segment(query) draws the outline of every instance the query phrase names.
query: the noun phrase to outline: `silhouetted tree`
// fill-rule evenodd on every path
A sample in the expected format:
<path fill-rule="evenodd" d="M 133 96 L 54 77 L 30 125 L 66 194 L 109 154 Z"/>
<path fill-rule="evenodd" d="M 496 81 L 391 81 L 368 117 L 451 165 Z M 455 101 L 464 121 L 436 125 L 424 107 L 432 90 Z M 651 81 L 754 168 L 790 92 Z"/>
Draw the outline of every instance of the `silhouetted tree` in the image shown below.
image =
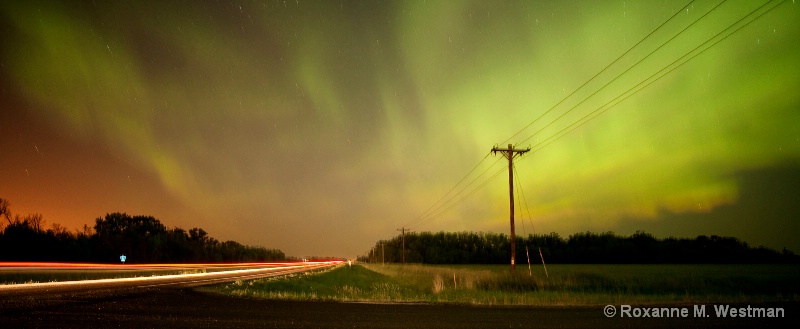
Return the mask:
<path fill-rule="evenodd" d="M 11 217 L 10 204 L 8 200 L 1 198 L 0 199 L 0 218 L 4 218 L 6 221 L 9 225 L 11 221 Z M 0 228 L 2 228 L 2 225 L 0 225 Z"/>
<path fill-rule="evenodd" d="M 579 232 L 564 240 L 556 233 L 522 236 L 517 237 L 517 264 L 526 263 L 525 247 L 530 247 L 531 261 L 538 261 L 538 252 L 540 248 L 546 261 L 552 263 L 606 263 L 610 264 L 635 263 L 799 263 L 800 258 L 790 251 L 778 252 L 764 247 L 754 248 L 736 238 L 715 236 L 699 236 L 695 239 L 679 239 L 672 237 L 661 240 L 648 233 L 639 231 L 628 237 L 616 235 L 612 232 L 597 233 Z M 405 262 L 415 263 L 444 264 L 508 264 L 510 246 L 508 236 L 503 234 L 466 232 L 450 233 L 442 232 L 436 233 L 423 232 L 419 233 L 407 233 L 405 237 Z M 381 244 L 385 244 L 386 262 L 402 262 L 402 247 L 401 236 L 392 239 L 379 241 L 372 249 L 378 252 L 378 257 L 372 257 L 372 261 L 380 261 Z M 362 260 L 371 261 L 365 255 Z"/>
<path fill-rule="evenodd" d="M 130 261 L 142 263 L 153 262 L 264 261 L 285 259 L 285 255 L 280 250 L 246 246 L 234 241 L 219 242 L 201 228 L 193 228 L 187 232 L 180 228 L 168 229 L 157 219 L 151 216 L 131 216 L 124 213 L 111 213 L 102 218 L 97 218 L 93 228 L 86 225 L 72 233 L 58 223 L 53 223 L 50 229 L 44 229 L 45 220 L 41 214 L 33 214 L 22 217 L 18 215 L 12 215 L 8 201 L 0 198 L 0 218 L 4 218 L 6 225 L 0 231 L 0 260 L 35 261 L 86 261 L 117 262 L 119 255 L 126 254 Z"/>

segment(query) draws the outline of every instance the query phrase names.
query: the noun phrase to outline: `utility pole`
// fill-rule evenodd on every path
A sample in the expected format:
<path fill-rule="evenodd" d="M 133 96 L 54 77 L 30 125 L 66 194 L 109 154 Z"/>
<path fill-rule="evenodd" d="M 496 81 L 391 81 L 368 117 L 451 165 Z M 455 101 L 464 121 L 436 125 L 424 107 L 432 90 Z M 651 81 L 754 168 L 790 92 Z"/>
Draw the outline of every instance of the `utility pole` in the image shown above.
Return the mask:
<path fill-rule="evenodd" d="M 510 203 L 510 234 L 511 256 L 511 269 L 513 273 L 516 269 L 515 262 L 515 225 L 514 214 L 513 173 L 513 159 L 516 155 L 520 155 L 531 150 L 530 148 L 524 149 L 514 149 L 512 144 L 508 144 L 508 149 L 503 149 L 496 146 L 491 150 L 494 155 L 499 152 L 508 159 L 509 167 L 509 181 Z"/>
<path fill-rule="evenodd" d="M 385 265 L 385 243 L 383 242 L 381 242 L 382 250 L 382 265 Z"/>
<path fill-rule="evenodd" d="M 401 231 L 402 235 L 402 263 L 405 264 L 405 249 L 404 244 L 405 238 L 405 232 L 409 231 L 409 230 L 405 228 L 400 228 L 402 229 L 397 229 L 397 231 Z"/>

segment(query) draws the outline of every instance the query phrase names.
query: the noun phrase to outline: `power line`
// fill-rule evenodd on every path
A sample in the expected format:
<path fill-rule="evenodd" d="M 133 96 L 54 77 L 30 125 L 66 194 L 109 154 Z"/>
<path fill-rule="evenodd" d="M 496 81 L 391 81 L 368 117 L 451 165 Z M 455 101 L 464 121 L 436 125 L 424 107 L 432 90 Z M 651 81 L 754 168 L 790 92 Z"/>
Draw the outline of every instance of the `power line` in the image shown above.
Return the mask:
<path fill-rule="evenodd" d="M 635 48 L 650 37 L 678 15 L 687 7 L 694 3 L 695 0 L 691 0 L 690 2 L 683 6 L 669 18 L 662 23 L 622 54 L 596 74 L 577 88 L 548 110 L 524 127 L 501 144 L 505 144 L 510 140 L 532 125 L 547 114 L 553 110 L 570 97 L 611 67 Z M 458 193 L 449 199 L 444 203 L 436 207 L 436 205 L 440 203 L 466 179 L 488 156 L 488 153 L 484 158 L 453 186 L 449 191 L 433 204 L 424 212 L 406 225 L 409 226 L 425 220 L 426 216 L 430 214 L 433 208 L 434 212 L 448 203 L 472 184 L 477 178 L 469 184 L 461 189 Z M 481 186 L 486 185 L 481 183 Z"/>
<path fill-rule="evenodd" d="M 509 138 L 506 142 L 514 137 L 532 125 L 537 121 L 557 107 L 563 102 L 607 70 L 635 48 L 659 30 L 683 11 L 683 9 L 691 5 L 695 1 L 692 0 L 657 27 L 649 33 L 633 46 L 628 49 L 621 55 L 592 77 L 540 116 Z M 408 224 L 409 226 L 425 220 L 430 213 L 435 212 L 449 203 L 479 178 L 479 176 L 463 188 L 452 197 L 443 203 L 440 203 L 465 180 L 486 158 L 485 157 L 471 170 L 442 197 L 435 203 L 419 216 L 413 220 Z M 583 101 L 565 113 L 560 116 L 555 120 L 547 125 L 548 126 L 598 92 L 607 86 L 626 72 L 630 70 L 633 66 L 615 78 Z M 656 51 L 653 51 L 644 58 L 642 60 L 646 58 Z M 641 61 L 640 60 L 634 66 L 638 65 Z M 685 29 L 678 33 L 679 34 L 686 30 Z M 656 49 L 657 50 L 664 46 L 663 45 Z M 529 136 L 525 141 L 531 138 Z M 474 192 L 470 192 L 471 196 Z M 446 209 L 452 208 L 451 206 Z"/>
<path fill-rule="evenodd" d="M 771 0 L 766 2 L 699 45 L 664 67 L 652 75 L 641 81 L 623 93 L 556 133 L 534 146 L 534 150 L 531 153 L 537 152 L 561 137 L 574 130 L 642 90 L 712 48 L 773 10 L 785 2 L 784 0 L 755 16 L 743 24 L 740 24 L 761 10 L 771 2 Z M 521 183 L 518 183 L 519 190 L 526 202 L 527 202 L 522 189 Z M 531 219 L 530 223 L 533 229 L 533 224 Z M 530 213 L 528 209 L 529 219 L 530 221 Z"/>
<path fill-rule="evenodd" d="M 524 201 L 529 223 L 532 228 L 532 234 L 536 235 L 535 231 L 535 228 L 532 221 L 532 216 L 531 216 L 526 197 L 525 196 L 522 187 L 521 179 L 516 169 L 516 165 L 514 165 L 513 169 L 517 181 L 519 192 L 520 190 L 521 199 Z M 523 231 L 524 229 L 524 219 L 522 220 L 523 224 Z M 522 211 L 521 206 L 520 204 L 520 212 Z"/>
<path fill-rule="evenodd" d="M 593 111 L 567 127 L 538 144 L 547 143 L 538 148 L 533 150 L 531 153 L 537 152 L 554 141 L 591 120 L 635 94 L 692 60 L 757 20 L 766 14 L 770 12 L 785 2 L 785 0 L 781 1 L 775 5 L 754 17 L 729 33 L 721 37 L 720 36 L 760 10 L 772 1 L 770 0 L 763 4 L 724 29 L 693 49 L 671 63 L 649 77 L 643 80 L 619 96 Z M 545 272 L 548 276 L 541 248 L 539 248 L 539 252 Z M 700 51 L 696 51 L 715 39 L 718 39 Z M 523 199 L 526 199 L 522 190 L 521 183 L 518 183 L 519 189 L 523 195 Z M 610 104 L 621 97 L 624 97 L 608 107 L 605 106 Z M 589 116 L 599 111 L 601 111 L 590 118 Z M 644 82 L 648 82 L 645 85 L 641 86 Z M 685 57 L 686 59 L 680 63 Z M 652 78 L 658 75 L 655 79 Z M 533 224 L 531 220 L 532 229 Z M 662 71 L 663 74 L 659 75 Z M 635 89 L 640 86 L 641 88 Z"/>
<path fill-rule="evenodd" d="M 454 203 L 451 203 L 478 180 L 482 177 L 493 167 L 498 163 L 499 163 L 500 159 L 497 159 L 493 164 L 488 167 L 466 185 L 460 189 L 457 193 L 454 194 L 443 203 L 436 207 L 426 216 L 422 216 L 417 220 L 416 220 L 411 223 L 421 224 L 421 223 L 431 219 L 437 217 L 445 212 L 445 211 L 450 209 L 454 205 L 459 203 L 465 199 L 465 197 L 463 197 Z M 442 211 L 438 211 L 447 205 L 450 204 L 450 206 L 446 208 Z M 468 196 L 475 192 L 475 190 L 466 195 Z M 482 187 L 486 182 L 485 180 L 484 183 L 480 185 Z M 406 225 L 411 227 L 411 224 Z"/>
<path fill-rule="evenodd" d="M 424 212 L 404 226 L 408 226 L 412 225 L 423 218 L 438 204 L 446 197 L 468 177 L 473 172 L 487 159 L 490 153 L 488 151 L 484 158 L 479 161 L 473 168 L 454 185 L 449 191 L 433 204 Z"/>
<path fill-rule="evenodd" d="M 516 169 L 516 165 L 513 165 L 514 177 L 515 184 L 518 191 L 521 191 L 521 184 Z M 516 199 L 517 203 L 517 208 L 518 212 L 521 218 L 522 216 L 522 203 L 521 199 L 524 199 L 524 197 Z M 525 227 L 525 223 L 523 219 L 522 222 L 523 234 L 527 235 L 527 234 Z"/>
<path fill-rule="evenodd" d="M 518 135 L 557 107 L 604 72 L 625 56 L 631 51 L 659 30 L 670 21 L 678 15 L 683 12 L 684 9 L 694 3 L 694 0 L 692 0 L 657 27 L 631 47 L 609 64 L 585 82 L 546 111 L 506 140 L 501 145 L 506 143 Z"/>
<path fill-rule="evenodd" d="M 529 140 L 542 131 L 569 113 L 610 85 L 618 79 L 640 64 L 645 60 L 671 42 L 676 38 L 716 9 L 727 0 L 723 0 L 710 10 L 682 29 L 638 61 L 591 94 L 544 126 L 519 143 L 523 143 Z"/>
<path fill-rule="evenodd" d="M 518 174 L 516 169 L 516 165 L 514 165 L 513 168 L 518 189 L 519 190 L 523 200 L 524 200 L 529 222 L 532 228 L 532 234 L 535 238 L 535 228 L 533 224 L 532 219 L 528 205 L 527 200 L 524 194 L 522 187 L 521 179 Z M 532 276 L 530 259 L 528 247 L 528 243 L 527 242 L 525 247 L 526 251 L 526 257 L 528 262 L 529 276 Z M 541 247 L 538 247 L 539 252 L 546 275 L 548 276 L 543 256 L 541 251 Z M 521 205 L 522 201 L 518 201 L 518 205 L 520 213 L 522 213 L 522 209 Z M 523 231 L 527 236 L 527 232 L 525 232 L 524 218 L 522 219 L 523 227 Z"/>
<path fill-rule="evenodd" d="M 665 76 L 721 42 L 766 14 L 781 5 L 785 0 L 780 1 L 780 2 L 724 36 L 719 36 L 743 21 L 763 8 L 772 1 L 770 0 L 763 4 L 696 47 L 652 75 L 645 79 L 615 98 L 599 107 L 546 139 L 533 146 L 532 153 L 537 152 L 563 136 L 574 130 L 632 96 Z M 707 47 L 692 55 L 691 54 L 717 38 L 719 39 Z M 676 65 L 675 64 L 686 58 L 686 60 Z M 639 89 L 632 91 L 637 88 Z"/>
<path fill-rule="evenodd" d="M 508 144 L 508 148 L 500 148 L 496 146 L 492 149 L 492 153 L 501 153 L 508 161 L 509 183 L 509 195 L 510 229 L 510 263 L 512 272 L 516 270 L 515 235 L 515 227 L 514 204 L 514 195 L 513 191 L 514 183 L 513 159 L 518 156 L 522 156 L 523 154 L 528 152 L 531 148 L 523 149 L 515 149 L 512 144 Z"/>
<path fill-rule="evenodd" d="M 786 1 L 784 0 L 732 32 L 673 68 L 631 93 L 635 89 L 720 35 L 719 33 L 673 62 L 600 107 L 534 146 L 536 148 L 530 153 L 537 152 L 559 138 L 577 128 L 650 85 L 707 50 L 775 8 Z M 455 185 L 442 197 L 422 214 L 413 220 L 409 225 L 414 224 L 421 225 L 438 217 L 476 192 L 504 170 L 499 170 L 463 197 L 452 203 L 464 191 L 487 172 L 496 162 L 442 204 L 441 202 L 449 195 L 471 174 L 484 162 L 488 154 Z M 629 52 L 671 20 L 693 2 L 690 2 L 622 55 L 562 100 L 512 136 L 507 141 L 519 134 L 555 108 L 606 70 Z M 678 36 L 721 5 L 725 0 L 714 7 L 646 56 L 567 112 L 573 109 L 640 63 L 648 57 Z M 721 32 L 723 33 L 753 14 L 772 1 L 768 1 Z M 549 123 L 545 128 L 565 115 L 565 113 Z M 541 131 L 542 129 L 527 138 L 523 142 L 528 140 Z M 533 229 L 533 225 L 529 213 L 529 220 Z M 443 209 L 448 203 L 451 205 Z M 440 203 L 439 207 L 434 207 Z"/>
<path fill-rule="evenodd" d="M 454 207 L 454 206 L 459 204 L 482 188 L 489 182 L 496 177 L 505 170 L 505 167 L 501 168 L 467 194 L 449 206 L 436 213 L 432 215 L 426 220 L 419 223 L 418 222 L 418 226 L 422 226 L 424 222 L 429 222 L 436 218 L 445 213 Z M 503 159 L 501 157 L 498 161 Z"/>

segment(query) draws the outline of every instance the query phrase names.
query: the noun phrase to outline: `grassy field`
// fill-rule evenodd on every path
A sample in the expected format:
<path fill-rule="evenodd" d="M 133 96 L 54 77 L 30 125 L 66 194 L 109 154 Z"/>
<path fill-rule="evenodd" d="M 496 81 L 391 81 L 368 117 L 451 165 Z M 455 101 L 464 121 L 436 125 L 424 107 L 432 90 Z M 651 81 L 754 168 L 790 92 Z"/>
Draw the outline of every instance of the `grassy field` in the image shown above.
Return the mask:
<path fill-rule="evenodd" d="M 516 274 L 510 273 L 508 266 L 482 265 L 465 265 L 457 266 L 360 264 L 351 267 L 343 266 L 334 269 L 274 278 L 243 281 L 203 288 L 204 291 L 257 298 L 300 300 L 328 300 L 352 302 L 396 302 L 449 303 L 483 305 L 603 305 L 613 303 L 642 304 L 726 303 L 780 301 L 800 301 L 800 265 L 548 265 L 549 277 L 539 265 L 529 276 L 527 267 L 519 266 Z"/>

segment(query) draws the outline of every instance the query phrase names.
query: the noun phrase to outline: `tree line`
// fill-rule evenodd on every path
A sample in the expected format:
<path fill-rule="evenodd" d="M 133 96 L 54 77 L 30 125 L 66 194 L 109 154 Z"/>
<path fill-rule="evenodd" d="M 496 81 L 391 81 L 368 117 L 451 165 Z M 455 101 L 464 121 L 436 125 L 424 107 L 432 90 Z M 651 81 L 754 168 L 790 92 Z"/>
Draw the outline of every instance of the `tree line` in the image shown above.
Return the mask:
<path fill-rule="evenodd" d="M 531 263 L 541 263 L 539 250 L 546 263 L 599 264 L 662 264 L 685 263 L 800 263 L 800 257 L 785 248 L 780 252 L 764 247 L 753 247 L 734 237 L 710 236 L 700 235 L 693 239 L 672 237 L 659 239 L 648 233 L 638 231 L 630 236 L 622 236 L 609 232 L 601 233 L 583 232 L 574 234 L 565 239 L 555 233 L 516 237 L 516 264 L 524 264 L 528 261 L 526 254 L 530 256 Z M 422 233 L 406 233 L 404 238 L 399 235 L 389 240 L 378 241 L 369 252 L 359 257 L 359 261 L 400 263 L 403 257 L 403 243 L 405 247 L 405 261 L 411 263 L 442 264 L 510 264 L 510 240 L 508 235 L 495 233 L 457 232 Z"/>
<path fill-rule="evenodd" d="M 243 245 L 235 241 L 227 241 L 221 242 L 209 236 L 207 232 L 201 228 L 193 228 L 187 231 L 181 228 L 168 228 L 157 219 L 151 216 L 132 216 L 125 213 L 111 213 L 96 219 L 93 228 L 86 225 L 80 230 L 73 232 L 56 223 L 45 229 L 45 222 L 41 214 L 12 215 L 7 200 L 0 198 L 0 261 L 53 261 L 76 262 L 98 262 L 103 263 L 120 262 L 120 255 L 126 255 L 126 262 L 135 263 L 229 262 L 286 260 L 285 254 L 280 250 L 261 247 Z"/>

